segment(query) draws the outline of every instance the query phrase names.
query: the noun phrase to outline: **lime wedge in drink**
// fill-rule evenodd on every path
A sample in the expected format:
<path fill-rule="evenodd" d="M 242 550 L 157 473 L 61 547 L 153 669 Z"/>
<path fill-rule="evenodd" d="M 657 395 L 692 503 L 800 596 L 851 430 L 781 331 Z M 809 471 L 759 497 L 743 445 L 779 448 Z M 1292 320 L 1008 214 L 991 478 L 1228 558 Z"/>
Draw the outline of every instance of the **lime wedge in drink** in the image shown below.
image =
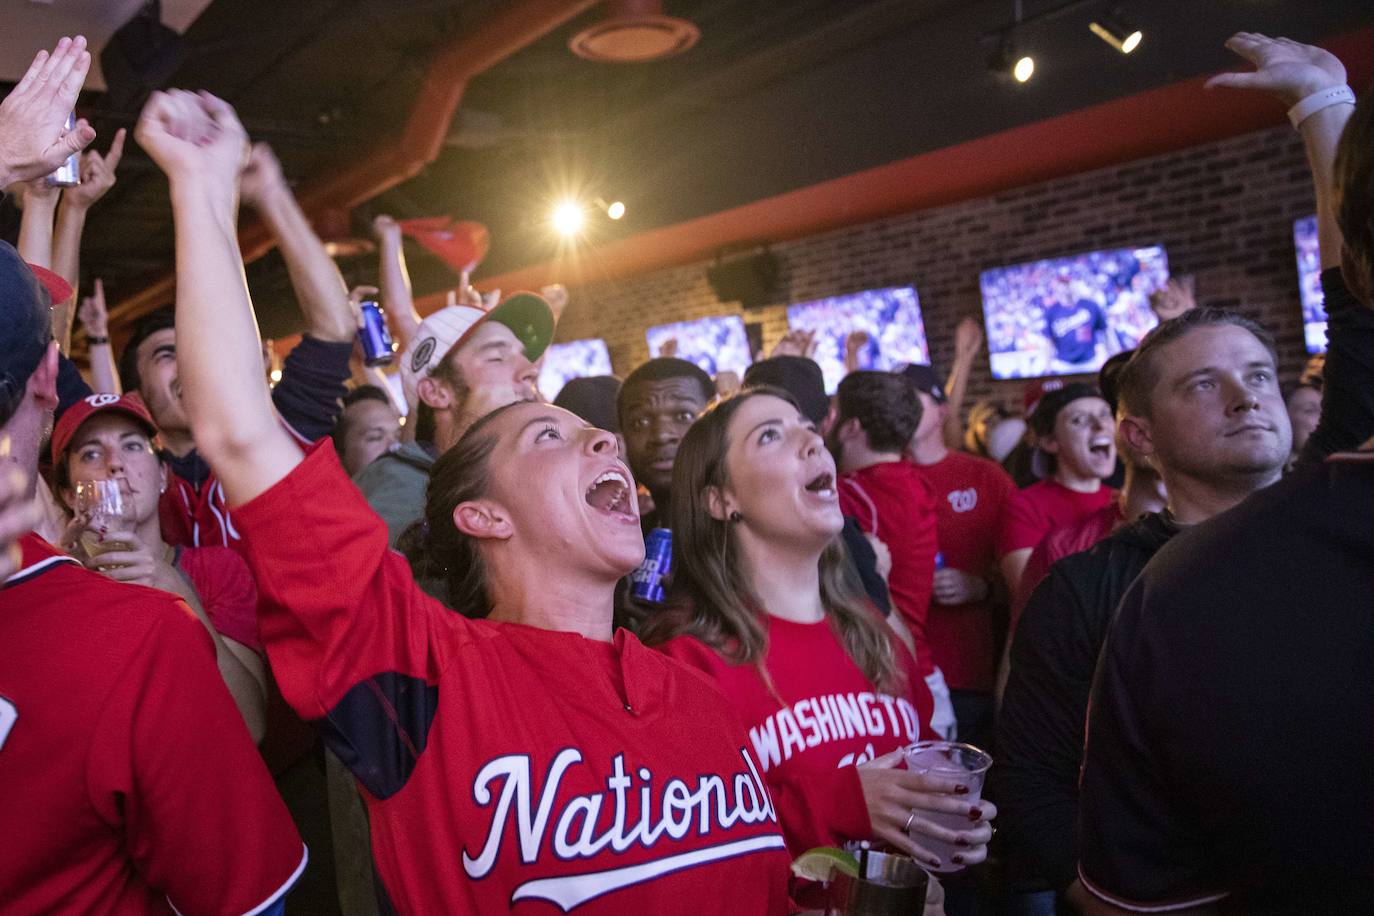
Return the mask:
<path fill-rule="evenodd" d="M 837 870 L 851 877 L 858 877 L 858 862 L 855 856 L 843 849 L 832 847 L 819 847 L 810 850 L 795 859 L 791 865 L 793 874 L 803 879 L 817 881 L 830 881 Z"/>

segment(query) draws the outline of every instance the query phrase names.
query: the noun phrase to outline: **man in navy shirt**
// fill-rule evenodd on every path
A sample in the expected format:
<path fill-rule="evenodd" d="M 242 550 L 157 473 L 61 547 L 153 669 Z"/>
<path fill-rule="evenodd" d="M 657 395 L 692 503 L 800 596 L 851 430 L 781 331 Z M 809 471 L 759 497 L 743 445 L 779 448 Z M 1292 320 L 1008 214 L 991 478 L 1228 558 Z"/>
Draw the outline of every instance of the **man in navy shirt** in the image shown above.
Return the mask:
<path fill-rule="evenodd" d="M 1044 311 L 1045 333 L 1054 349 L 1053 373 L 1060 374 L 1095 372 L 1105 354 L 1106 317 L 1100 306 L 1088 298 L 1076 298 L 1068 280 L 1060 277 L 1055 284 L 1055 294 Z"/>

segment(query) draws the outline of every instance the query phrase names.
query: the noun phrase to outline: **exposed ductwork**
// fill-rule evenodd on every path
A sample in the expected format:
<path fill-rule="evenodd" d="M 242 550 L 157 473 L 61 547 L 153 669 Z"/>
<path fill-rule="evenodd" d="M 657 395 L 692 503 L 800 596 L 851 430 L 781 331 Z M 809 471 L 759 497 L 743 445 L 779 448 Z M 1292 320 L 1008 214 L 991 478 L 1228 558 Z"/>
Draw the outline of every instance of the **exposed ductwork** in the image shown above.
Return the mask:
<path fill-rule="evenodd" d="M 429 66 L 407 121 L 391 142 L 364 159 L 308 184 L 297 193 L 302 207 L 316 220 L 324 210 L 349 210 L 408 179 L 438 157 L 468 81 L 567 22 L 595 4 L 595 0 L 520 0 L 499 5 L 495 11 L 438 53 Z M 137 293 L 120 301 L 110 312 L 112 327 L 122 327 L 173 298 L 176 276 L 170 272 Z M 254 221 L 239 232 L 239 241 L 245 262 L 255 260 L 275 246 L 263 224 Z"/>

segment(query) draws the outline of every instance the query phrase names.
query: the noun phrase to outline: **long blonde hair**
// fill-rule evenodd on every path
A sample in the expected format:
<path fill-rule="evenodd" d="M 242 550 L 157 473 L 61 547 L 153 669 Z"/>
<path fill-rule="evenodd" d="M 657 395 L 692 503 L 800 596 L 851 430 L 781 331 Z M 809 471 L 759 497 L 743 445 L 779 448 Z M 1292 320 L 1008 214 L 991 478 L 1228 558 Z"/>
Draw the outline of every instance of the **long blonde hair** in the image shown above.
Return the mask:
<path fill-rule="evenodd" d="M 728 427 L 733 416 L 748 399 L 760 396 L 776 397 L 796 407 L 796 401 L 782 389 L 753 387 L 714 405 L 694 423 L 681 441 L 674 463 L 671 511 L 673 539 L 673 567 L 668 610 L 646 622 L 641 636 L 648 645 L 660 644 L 680 635 L 691 635 L 735 663 L 756 665 L 771 689 L 763 661 L 768 649 L 766 614 L 745 573 L 732 523 L 713 517 L 707 505 L 710 488 L 728 486 L 726 458 L 729 447 Z M 892 635 L 865 593 L 839 536 L 826 545 L 818 560 L 821 600 L 827 617 L 848 654 L 872 684 L 885 693 L 902 691 L 905 679 L 897 661 Z"/>

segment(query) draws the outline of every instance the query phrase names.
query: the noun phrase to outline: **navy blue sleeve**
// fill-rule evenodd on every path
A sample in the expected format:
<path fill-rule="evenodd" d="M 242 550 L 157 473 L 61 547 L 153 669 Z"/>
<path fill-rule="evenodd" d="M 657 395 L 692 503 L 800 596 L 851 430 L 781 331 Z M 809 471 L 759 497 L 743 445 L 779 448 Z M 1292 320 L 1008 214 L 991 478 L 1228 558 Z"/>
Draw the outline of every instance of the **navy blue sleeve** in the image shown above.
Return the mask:
<path fill-rule="evenodd" d="M 341 399 L 346 393 L 345 383 L 351 376 L 349 363 L 353 350 L 353 343 L 320 341 L 307 334 L 284 360 L 281 380 L 272 391 L 273 402 L 282 419 L 301 437 L 312 443 L 331 434 L 341 409 Z"/>
<path fill-rule="evenodd" d="M 65 354 L 59 354 L 58 376 L 56 384 L 59 403 L 54 417 L 60 418 L 66 409 L 78 401 L 94 393 L 90 386 L 83 379 L 74 363 Z"/>
<path fill-rule="evenodd" d="M 1374 435 L 1374 311 L 1352 295 L 1345 285 L 1339 267 L 1322 271 L 1321 279 L 1328 318 L 1328 349 L 1323 376 L 1322 414 L 1318 426 L 1309 439 L 1300 457 L 1301 464 L 1320 462 L 1332 453 L 1354 449 Z"/>
<path fill-rule="evenodd" d="M 869 597 L 880 612 L 885 616 L 890 616 L 891 608 L 887 584 L 877 569 L 877 559 L 875 551 L 855 519 L 845 516 L 842 532 L 842 539 L 853 567 Z"/>

